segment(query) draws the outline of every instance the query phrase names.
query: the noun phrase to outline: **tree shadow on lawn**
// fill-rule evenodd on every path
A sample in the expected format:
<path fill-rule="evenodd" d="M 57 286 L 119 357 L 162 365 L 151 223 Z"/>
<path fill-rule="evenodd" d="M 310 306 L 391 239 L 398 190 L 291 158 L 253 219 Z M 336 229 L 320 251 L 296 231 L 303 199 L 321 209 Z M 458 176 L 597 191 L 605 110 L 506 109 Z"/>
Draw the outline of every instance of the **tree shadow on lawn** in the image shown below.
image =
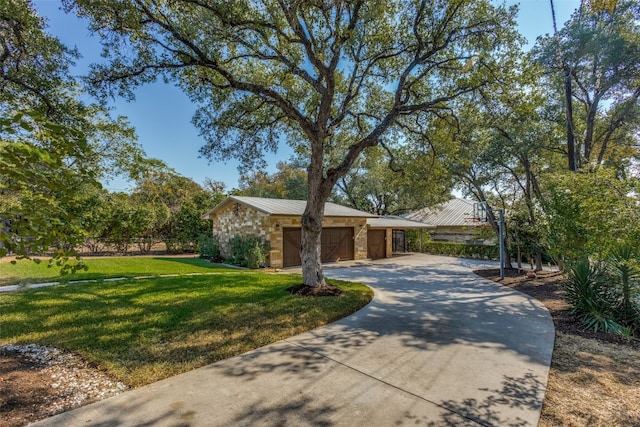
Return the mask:
<path fill-rule="evenodd" d="M 74 351 L 95 363 L 117 366 L 119 379 L 130 385 L 136 386 L 222 359 L 259 347 L 329 321 L 331 317 L 315 315 L 306 316 L 309 311 L 321 312 L 326 305 L 319 305 L 313 300 L 290 296 L 284 288 L 299 281 L 296 277 L 279 276 L 265 284 L 248 275 L 216 276 L 215 277 L 161 278 L 145 281 L 125 281 L 105 286 L 99 282 L 78 287 L 63 285 L 53 288 L 31 290 L 6 296 L 8 304 L 3 309 L 1 339 L 16 342 L 36 342 Z M 142 378 L 142 373 L 132 374 L 142 368 L 148 377 Z M 357 297 L 354 292 L 346 301 L 353 301 Z M 329 313 L 339 309 L 334 305 Z"/>
<path fill-rule="evenodd" d="M 248 397 L 262 386 L 262 393 L 275 394 L 283 391 L 294 381 L 302 382 L 302 390 L 311 390 L 321 380 L 329 365 L 338 367 L 341 372 L 355 372 L 370 384 L 380 384 L 415 397 L 425 404 L 438 406 L 448 412 L 433 419 L 423 419 L 435 425 L 455 425 L 460 415 L 484 425 L 525 425 L 527 420 L 536 418 L 543 399 L 546 377 L 528 370 L 532 366 L 548 367 L 553 341 L 553 326 L 547 312 L 537 303 L 517 292 L 479 279 L 470 272 L 428 267 L 411 267 L 391 264 L 385 267 L 356 267 L 339 270 L 350 274 L 328 274 L 339 279 L 369 282 L 377 291 L 376 300 L 361 311 L 328 326 L 208 367 L 198 373 L 199 377 L 223 381 L 233 379 L 240 393 L 246 393 L 239 410 L 242 417 L 251 417 L 252 411 L 263 414 L 276 414 L 280 411 L 304 411 L 309 402 L 304 395 L 292 395 L 285 400 L 267 401 Z M 309 408 L 307 416 L 327 426 L 331 422 L 319 409 L 328 414 L 342 407 L 351 407 L 348 398 L 343 403 L 327 402 Z M 274 346 L 287 346 L 287 358 L 273 357 Z M 407 410 L 396 424 L 406 422 L 422 413 Z M 276 375 L 278 381 L 257 386 L 266 375 Z M 356 400 L 358 385 L 346 386 Z M 464 366 L 461 361 L 480 361 L 485 364 Z M 456 378 L 446 376 L 452 367 L 457 370 Z M 493 364 L 486 362 L 489 356 L 497 357 Z M 180 321 L 201 321 L 195 316 Z M 142 298 L 146 292 L 141 290 L 136 294 Z M 382 403 L 373 401 L 373 409 Z M 335 383 L 339 384 L 340 376 L 335 376 Z"/>
<path fill-rule="evenodd" d="M 231 267 L 223 264 L 210 262 L 208 259 L 197 257 L 199 256 L 194 255 L 193 257 L 153 257 L 152 259 L 166 262 L 170 262 L 175 263 L 192 266 L 196 266 L 209 269 L 213 269 L 236 270 L 240 268 L 236 267 Z"/>

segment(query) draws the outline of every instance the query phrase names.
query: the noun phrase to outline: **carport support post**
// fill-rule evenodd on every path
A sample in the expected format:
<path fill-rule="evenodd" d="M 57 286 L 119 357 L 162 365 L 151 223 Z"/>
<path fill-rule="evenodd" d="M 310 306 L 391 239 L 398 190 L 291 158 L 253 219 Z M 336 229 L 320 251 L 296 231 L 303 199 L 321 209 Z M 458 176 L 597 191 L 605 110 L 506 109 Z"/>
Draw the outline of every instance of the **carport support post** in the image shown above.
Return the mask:
<path fill-rule="evenodd" d="M 499 233 L 500 267 L 500 279 L 503 280 L 505 276 L 504 269 L 505 264 L 504 247 L 504 209 L 498 210 L 499 214 Z"/>

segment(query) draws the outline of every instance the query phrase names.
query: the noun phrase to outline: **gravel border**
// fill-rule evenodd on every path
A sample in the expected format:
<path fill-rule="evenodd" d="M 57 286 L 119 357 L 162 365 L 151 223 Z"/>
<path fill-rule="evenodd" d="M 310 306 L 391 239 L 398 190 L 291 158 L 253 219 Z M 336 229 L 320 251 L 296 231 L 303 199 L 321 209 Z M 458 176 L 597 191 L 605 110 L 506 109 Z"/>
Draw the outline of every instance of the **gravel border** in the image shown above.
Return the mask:
<path fill-rule="evenodd" d="M 65 411 L 119 394 L 129 388 L 121 382 L 115 381 L 110 378 L 103 372 L 97 369 L 77 355 L 56 348 L 34 344 L 20 345 L 9 344 L 0 346 L 0 354 L 15 355 L 25 358 L 38 367 L 43 378 L 49 379 L 52 393 L 42 405 L 46 407 L 46 414 L 53 415 Z"/>

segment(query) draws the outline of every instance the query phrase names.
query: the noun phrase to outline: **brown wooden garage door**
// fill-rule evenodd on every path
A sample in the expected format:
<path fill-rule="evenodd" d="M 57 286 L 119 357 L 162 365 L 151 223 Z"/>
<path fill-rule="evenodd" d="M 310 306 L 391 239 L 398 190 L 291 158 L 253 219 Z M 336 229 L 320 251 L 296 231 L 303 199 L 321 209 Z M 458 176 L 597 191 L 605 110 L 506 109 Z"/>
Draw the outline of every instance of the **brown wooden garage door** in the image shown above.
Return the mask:
<path fill-rule="evenodd" d="M 368 257 L 372 259 L 378 259 L 386 257 L 386 230 L 375 230 L 371 229 L 373 230 L 368 230 L 367 239 L 367 249 Z"/>
<path fill-rule="evenodd" d="M 338 228 L 323 228 L 321 240 L 321 262 L 332 262 L 340 260 L 354 260 L 354 229 L 350 227 L 340 227 Z M 301 243 L 301 228 L 283 228 L 283 266 L 287 267 L 301 265 L 300 251 Z"/>
<path fill-rule="evenodd" d="M 330 262 L 354 259 L 354 228 L 343 227 L 341 228 L 323 228 L 322 232 L 321 243 L 322 246 L 321 255 L 322 262 Z"/>
<path fill-rule="evenodd" d="M 286 267 L 301 265 L 300 251 L 301 245 L 301 228 L 283 228 L 283 266 Z"/>

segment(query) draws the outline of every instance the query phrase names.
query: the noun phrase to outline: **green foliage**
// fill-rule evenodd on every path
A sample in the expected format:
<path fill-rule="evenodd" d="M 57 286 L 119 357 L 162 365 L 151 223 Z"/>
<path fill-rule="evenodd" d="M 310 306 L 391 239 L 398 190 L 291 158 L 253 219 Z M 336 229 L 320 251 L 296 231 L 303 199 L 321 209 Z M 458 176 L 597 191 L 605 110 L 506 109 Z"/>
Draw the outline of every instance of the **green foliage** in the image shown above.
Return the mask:
<path fill-rule="evenodd" d="M 3 52 L 0 97 L 0 104 L 6 108 L 5 113 L 25 109 L 45 114 L 50 114 L 62 108 L 68 95 L 59 89 L 69 87 L 72 79 L 69 73 L 69 65 L 78 57 L 78 53 L 66 47 L 57 39 L 44 32 L 45 24 L 44 19 L 38 17 L 34 10 L 32 2 L 28 0 L 5 0 L 0 3 L 0 28 L 2 28 L 2 40 Z"/>
<path fill-rule="evenodd" d="M 584 325 L 597 331 L 612 332 L 629 336 L 640 329 L 640 301 L 638 297 L 640 289 L 640 260 L 636 248 L 623 244 L 614 248 L 609 256 L 600 262 L 591 262 L 585 259 L 571 265 L 565 287 L 567 301 L 571 304 L 573 313 L 582 321 Z"/>
<path fill-rule="evenodd" d="M 254 269 L 257 268 L 264 267 L 265 263 L 268 258 L 269 249 L 269 245 L 267 241 L 261 238 L 247 238 L 238 236 L 234 236 L 229 242 L 230 246 L 231 257 L 230 262 L 236 265 Z"/>
<path fill-rule="evenodd" d="M 573 87 L 573 102 L 578 104 L 574 109 L 572 126 L 576 137 L 577 165 L 584 168 L 597 167 L 602 164 L 618 169 L 623 168 L 629 156 L 638 155 L 636 139 L 640 118 L 638 82 L 640 78 L 640 57 L 637 52 L 640 41 L 640 23 L 637 18 L 640 14 L 640 5 L 637 0 L 617 0 L 614 13 L 604 10 L 590 13 L 576 10 L 570 19 L 559 32 L 558 37 L 548 35 L 539 39 L 533 51 L 533 57 L 551 72 L 547 81 L 556 100 L 553 106 L 560 121 L 565 120 L 561 95 L 565 67 L 570 70 Z"/>
<path fill-rule="evenodd" d="M 581 172 L 577 173 L 564 172 L 548 176 L 544 188 L 545 197 L 543 201 L 545 235 L 550 252 L 561 264 L 564 260 L 571 261 L 588 257 L 602 258 L 620 244 L 637 245 L 640 237 L 640 215 L 638 193 L 634 194 L 634 180 L 630 179 L 620 180 L 611 169 L 602 168 L 590 173 Z"/>
<path fill-rule="evenodd" d="M 451 177 L 444 164 L 445 153 L 450 149 L 451 139 L 443 136 L 441 140 L 432 135 L 429 141 L 432 145 L 427 144 L 425 140 L 417 137 L 407 141 L 407 145 L 396 150 L 392 158 L 382 147 L 372 147 L 357 161 L 349 172 L 338 181 L 332 199 L 337 203 L 379 215 L 400 215 L 450 199 Z M 433 129 L 433 134 L 447 133 L 441 130 Z M 443 123 L 434 126 L 447 126 Z M 432 146 L 437 143 L 437 148 Z"/>
<path fill-rule="evenodd" d="M 617 322 L 614 310 L 618 299 L 617 293 L 607 280 L 604 266 L 599 263 L 592 263 L 587 260 L 582 260 L 572 265 L 569 270 L 567 280 L 564 286 L 567 301 L 571 304 L 573 313 L 582 321 L 585 326 L 597 332 L 599 330 L 616 333 L 621 330 L 621 325 Z"/>
<path fill-rule="evenodd" d="M 608 272 L 619 288 L 620 295 L 620 299 L 617 309 L 622 323 L 627 325 L 632 324 L 636 324 L 640 326 L 640 301 L 638 298 L 640 295 L 640 255 L 637 248 L 627 244 L 623 244 L 614 248 L 609 255 L 607 262 Z"/>
<path fill-rule="evenodd" d="M 162 163 L 158 163 L 153 167 L 140 173 L 137 178 L 136 185 L 131 195 L 132 201 L 135 205 L 146 206 L 153 211 L 154 221 L 149 222 L 149 228 L 145 231 L 144 236 L 158 240 L 163 240 L 167 246 L 167 250 L 172 253 L 193 252 L 197 250 L 196 246 L 199 236 L 209 232 L 210 224 L 207 220 L 202 219 L 202 215 L 222 200 L 224 187 L 216 186 L 213 182 L 209 189 L 204 188 L 189 178 L 180 175 Z"/>
<path fill-rule="evenodd" d="M 262 171 L 258 171 L 251 174 L 244 174 L 240 177 L 238 195 L 259 197 L 289 199 L 294 200 L 307 200 L 307 178 L 306 173 L 303 167 L 295 162 L 287 162 L 281 161 L 276 164 L 278 170 L 273 175 Z"/>
<path fill-rule="evenodd" d="M 220 251 L 218 239 L 216 237 L 205 234 L 201 234 L 198 240 L 198 244 L 199 252 L 201 258 L 210 259 L 217 259 L 220 255 Z"/>
<path fill-rule="evenodd" d="M 0 3 L 0 27 L 2 34 L 2 71 L 0 75 L 0 216 L 0 258 L 10 253 L 22 258 L 54 250 L 50 265 L 62 268 L 63 272 L 84 268 L 82 262 L 68 263 L 69 258 L 75 256 L 74 249 L 89 233 L 82 223 L 89 203 L 83 193 L 88 190 L 91 194 L 100 187 L 98 180 L 136 167 L 143 153 L 135 141 L 135 134 L 124 118 L 111 119 L 106 109 L 98 105 L 85 105 L 80 99 L 81 94 L 76 78 L 70 74 L 69 67 L 79 55 L 45 32 L 45 21 L 36 15 L 32 2 L 25 0 L 8 0 Z"/>
<path fill-rule="evenodd" d="M 2 223 L 0 230 L 0 257 L 11 253 L 27 259 L 31 254 L 47 252 L 51 246 L 62 246 L 62 250 L 81 241 L 80 223 L 73 213 L 78 204 L 76 191 L 84 185 L 98 185 L 91 174 L 80 168 L 68 167 L 65 155 L 75 150 L 74 157 L 81 158 L 86 145 L 81 134 L 51 122 L 41 115 L 33 112 L 19 112 L 10 117 L 0 119 L 0 139 L 0 153 L 0 216 Z M 47 148 L 26 142 L 20 130 L 28 133 L 35 132 L 41 140 L 52 147 Z M 57 250 L 55 263 L 68 259 L 69 252 Z M 80 263 L 76 268 L 83 268 Z M 76 265 L 69 265 L 73 269 Z"/>
<path fill-rule="evenodd" d="M 427 242 L 423 242 L 422 248 L 422 252 L 425 253 L 452 256 L 456 256 L 473 258 L 490 259 L 494 260 L 499 258 L 499 250 L 498 246 L 492 245 L 482 245 L 468 244 L 453 242 L 448 242 L 431 241 Z M 412 250 L 417 250 L 418 248 L 412 246 Z"/>

